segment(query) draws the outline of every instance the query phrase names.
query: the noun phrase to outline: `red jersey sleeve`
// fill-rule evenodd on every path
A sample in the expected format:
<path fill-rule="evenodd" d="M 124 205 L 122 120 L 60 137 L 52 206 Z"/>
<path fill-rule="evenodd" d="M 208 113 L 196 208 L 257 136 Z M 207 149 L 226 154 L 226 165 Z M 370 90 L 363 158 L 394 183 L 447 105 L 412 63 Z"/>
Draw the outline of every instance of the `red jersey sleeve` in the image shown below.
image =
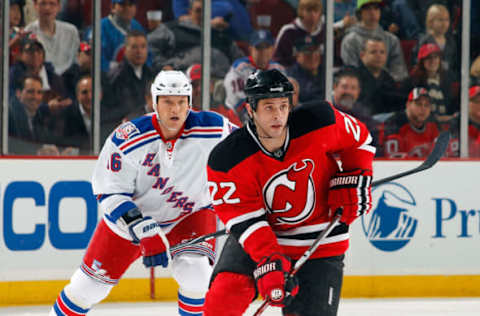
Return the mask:
<path fill-rule="evenodd" d="M 335 123 L 333 126 L 333 136 L 330 143 L 332 153 L 340 155 L 343 170 L 364 169 L 372 170 L 372 164 L 376 149 L 372 144 L 372 137 L 365 124 L 356 118 L 350 115 L 334 109 L 335 115 Z"/>
<path fill-rule="evenodd" d="M 266 211 L 264 208 L 261 190 L 256 183 L 251 171 L 240 163 L 233 170 L 225 171 L 214 170 L 209 164 L 208 171 L 209 187 L 212 197 L 214 208 L 217 214 L 224 224 L 229 232 L 237 239 L 244 249 L 254 261 L 259 262 L 263 257 L 268 256 L 275 252 L 282 253 L 282 249 L 278 244 L 276 237 L 267 220 Z"/>

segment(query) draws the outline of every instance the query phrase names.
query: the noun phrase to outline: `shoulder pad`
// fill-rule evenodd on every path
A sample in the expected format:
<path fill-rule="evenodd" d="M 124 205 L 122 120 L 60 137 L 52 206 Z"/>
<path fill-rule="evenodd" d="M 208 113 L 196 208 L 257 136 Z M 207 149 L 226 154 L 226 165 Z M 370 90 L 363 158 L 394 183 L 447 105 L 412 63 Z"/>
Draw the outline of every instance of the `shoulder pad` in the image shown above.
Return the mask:
<path fill-rule="evenodd" d="M 245 127 L 235 130 L 225 139 L 214 147 L 209 156 L 208 165 L 211 169 L 223 172 L 227 172 L 244 160 L 259 151 L 260 149 L 253 139 L 248 133 Z"/>
<path fill-rule="evenodd" d="M 334 124 L 336 123 L 335 112 L 332 105 L 326 101 L 315 101 L 313 102 L 305 103 L 294 109 L 291 115 L 289 124 L 293 127 L 291 129 L 293 138 L 299 137 L 315 130 Z"/>
<path fill-rule="evenodd" d="M 153 126 L 152 121 L 152 114 L 146 115 L 136 119 L 124 123 L 117 127 L 111 136 L 111 140 L 115 145 L 119 146 L 134 138 L 152 131 L 156 132 Z"/>

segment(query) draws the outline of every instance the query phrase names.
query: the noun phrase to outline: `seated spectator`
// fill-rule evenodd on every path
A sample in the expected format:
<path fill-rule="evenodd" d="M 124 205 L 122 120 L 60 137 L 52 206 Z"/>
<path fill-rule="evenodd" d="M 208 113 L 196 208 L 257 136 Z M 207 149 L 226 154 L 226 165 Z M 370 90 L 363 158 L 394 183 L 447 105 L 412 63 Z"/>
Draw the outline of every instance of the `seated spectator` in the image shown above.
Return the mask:
<path fill-rule="evenodd" d="M 57 74 L 62 74 L 75 60 L 80 41 L 78 31 L 74 25 L 60 20 L 55 20 L 60 9 L 60 0 L 34 0 L 35 9 L 38 15 L 38 19 L 29 24 L 24 30 L 35 33 L 40 41 L 43 45 L 45 50 L 45 60 L 52 63 Z"/>
<path fill-rule="evenodd" d="M 367 38 L 360 53 L 361 65 L 356 69 L 361 80 L 362 87 L 359 102 L 365 106 L 373 114 L 383 113 L 401 110 L 402 97 L 396 86 L 394 80 L 384 68 L 385 66 L 387 57 L 386 46 L 382 38 Z"/>
<path fill-rule="evenodd" d="M 446 70 L 441 62 L 441 58 L 442 54 L 440 49 L 435 43 L 423 44 L 418 53 L 418 62 L 414 67 L 411 72 L 410 78 L 405 81 L 403 91 L 409 91 L 416 86 L 421 86 L 426 88 L 430 96 L 431 102 L 431 111 L 438 121 L 443 122 L 452 118 L 451 115 L 455 114 L 458 110 L 458 105 L 451 96 L 452 77 L 451 73 Z"/>
<path fill-rule="evenodd" d="M 30 146 L 14 146 L 15 141 L 25 142 L 42 143 L 51 143 L 55 142 L 55 118 L 51 113 L 47 104 L 42 102 L 43 95 L 42 82 L 41 78 L 35 75 L 27 75 L 22 80 L 16 91 L 16 98 L 12 98 L 9 109 L 9 135 L 12 139 L 9 152 L 19 154 L 36 154 L 37 147 L 28 148 Z"/>
<path fill-rule="evenodd" d="M 148 32 L 151 32 L 157 28 L 162 22 L 162 11 L 160 10 L 151 10 L 153 11 L 148 11 L 146 12 L 147 22 L 147 26 Z"/>
<path fill-rule="evenodd" d="M 420 1 L 406 0 L 393 0 L 392 3 L 392 11 L 395 21 L 398 26 L 398 35 L 400 39 L 411 40 L 417 40 L 420 35 L 422 31 L 422 27 L 418 17 L 417 12 L 419 11 L 415 4 Z"/>
<path fill-rule="evenodd" d="M 298 16 L 293 22 L 285 25 L 281 28 L 278 34 L 275 45 L 274 57 L 273 58 L 281 64 L 286 67 L 292 66 L 296 61 L 294 54 L 294 49 L 295 41 L 308 35 L 309 36 L 315 38 L 316 42 L 323 43 L 324 37 L 322 15 L 322 0 L 300 0 L 298 4 L 297 14 Z"/>
<path fill-rule="evenodd" d="M 436 137 L 440 134 L 436 122 L 430 120 L 431 108 L 430 97 L 427 90 L 421 87 L 416 87 L 409 93 L 405 111 L 397 112 L 385 122 L 385 139 L 384 150 L 386 158 L 424 158 L 430 153 L 433 148 Z"/>
<path fill-rule="evenodd" d="M 302 103 L 318 99 L 325 99 L 325 94 L 324 87 L 325 85 L 323 68 L 322 63 L 322 54 L 320 45 L 316 38 L 306 34 L 306 36 L 298 39 L 295 43 L 295 54 L 296 62 L 291 67 L 287 68 L 287 72 L 288 76 L 295 78 L 298 82 L 301 89 L 299 95 L 299 102 Z"/>
<path fill-rule="evenodd" d="M 22 85 L 23 78 L 27 75 L 33 75 L 38 76 L 42 79 L 43 101 L 49 104 L 50 110 L 55 111 L 60 110 L 71 104 L 72 101 L 66 93 L 61 77 L 56 74 L 51 63 L 45 61 L 45 52 L 42 44 L 35 39 L 27 38 L 22 42 L 22 44 L 18 60 L 10 69 L 10 95 L 15 95 L 15 91 Z"/>
<path fill-rule="evenodd" d="M 449 12 L 445 6 L 440 4 L 433 4 L 428 9 L 426 17 L 426 34 L 421 35 L 417 45 L 414 49 L 414 56 L 416 56 L 420 48 L 425 44 L 436 44 L 440 49 L 442 53 L 442 63 L 445 69 L 455 76 L 455 78 L 459 76 L 458 61 L 460 56 L 455 38 L 449 30 L 450 26 L 450 16 Z"/>
<path fill-rule="evenodd" d="M 153 47 L 155 43 L 160 43 L 160 47 L 156 47 L 157 54 L 154 60 L 155 69 L 161 69 L 166 65 L 171 65 L 174 69 L 185 70 L 191 65 L 202 61 L 201 37 L 202 7 L 202 0 L 192 0 L 189 12 L 189 17 L 180 21 L 173 21 L 166 24 L 167 27 L 160 32 L 154 31 L 149 39 L 151 40 L 150 45 Z M 212 71 L 220 74 L 224 76 L 235 59 L 242 57 L 243 54 L 226 31 L 227 24 L 212 20 L 212 27 L 211 34 L 212 40 L 211 59 Z M 168 46 L 171 42 L 171 38 L 173 38 L 173 47 Z"/>
<path fill-rule="evenodd" d="M 252 33 L 249 42 L 249 56 L 240 58 L 234 61 L 229 71 L 226 75 L 224 80 L 224 84 L 226 95 L 225 105 L 239 113 L 244 113 L 244 104 L 245 100 L 244 85 L 249 76 L 258 69 L 277 69 L 283 72 L 285 71 L 284 67 L 272 60 L 274 40 L 269 30 L 259 30 Z"/>
<path fill-rule="evenodd" d="M 62 144 L 74 147 L 81 151 L 82 154 L 87 154 L 91 153 L 92 121 L 92 77 L 89 75 L 84 75 L 77 81 L 76 88 L 76 101 L 71 105 L 65 109 L 64 118 L 65 116 L 65 123 L 63 133 L 64 138 Z"/>
<path fill-rule="evenodd" d="M 104 90 L 105 94 L 104 99 L 106 103 L 105 108 L 106 112 L 102 119 L 115 125 L 120 124 L 123 120 L 132 118 L 132 113 L 136 113 L 145 103 L 145 95 L 144 93 L 147 83 L 153 79 L 154 75 L 151 69 L 146 65 L 147 57 L 147 40 L 144 32 L 136 30 L 132 30 L 126 35 L 125 42 L 125 56 L 121 63 L 109 72 L 108 77 L 108 83 Z"/>
<path fill-rule="evenodd" d="M 248 11 L 243 3 L 245 1 L 237 0 L 213 0 L 211 3 L 211 9 L 212 27 L 218 23 L 225 24 L 228 33 L 232 36 L 234 40 L 243 40 L 248 39 L 249 34 L 253 31 Z M 188 20 L 189 18 L 190 0 L 177 0 L 172 2 L 175 18 L 179 20 Z"/>
<path fill-rule="evenodd" d="M 111 12 L 108 16 L 101 19 L 101 42 L 102 46 L 101 57 L 101 67 L 102 71 L 107 72 L 112 69 L 122 61 L 124 50 L 125 36 L 129 31 L 134 30 L 145 32 L 144 28 L 140 24 L 134 17 L 136 12 L 137 0 L 112 0 Z"/>
<path fill-rule="evenodd" d="M 480 85 L 470 87 L 469 91 L 468 136 L 468 140 L 469 158 L 480 158 Z M 459 157 L 460 118 L 455 116 L 449 123 L 449 130 L 451 134 L 451 138 L 447 152 L 447 156 L 452 157 Z"/>
<path fill-rule="evenodd" d="M 352 69 L 342 69 L 336 73 L 334 77 L 333 94 L 333 104 L 337 109 L 358 119 L 364 123 L 374 138 L 373 145 L 378 147 L 379 143 L 378 138 L 378 127 L 380 123 L 372 118 L 372 115 L 369 109 L 358 102 L 361 90 L 361 83 L 358 74 Z M 376 151 L 381 153 L 381 149 Z"/>
<path fill-rule="evenodd" d="M 224 100 L 226 98 L 217 97 L 223 93 L 219 93 L 216 89 L 223 89 L 223 85 L 219 84 L 215 84 L 218 82 L 221 83 L 221 79 L 215 76 L 211 76 L 210 81 L 209 91 L 210 99 L 210 110 L 221 114 L 226 117 L 234 124 L 238 126 L 242 126 L 242 123 L 237 115 L 234 110 L 224 105 Z M 187 77 L 191 80 L 192 84 L 192 106 L 194 110 L 202 110 L 202 89 L 201 85 L 202 71 L 202 66 L 199 64 L 195 64 L 187 69 L 186 73 Z M 223 96 L 225 96 L 224 92 Z"/>
<path fill-rule="evenodd" d="M 358 67 L 361 63 L 361 51 L 365 39 L 373 37 L 380 38 L 384 42 L 386 55 L 385 67 L 390 76 L 397 82 L 401 81 L 408 76 L 407 68 L 404 59 L 399 39 L 394 35 L 389 32 L 383 30 L 379 23 L 381 14 L 381 7 L 383 4 L 383 0 L 357 0 L 357 13 L 359 18 L 359 22 L 350 28 L 348 32 L 343 39 L 341 45 L 341 58 L 345 66 L 351 66 Z"/>

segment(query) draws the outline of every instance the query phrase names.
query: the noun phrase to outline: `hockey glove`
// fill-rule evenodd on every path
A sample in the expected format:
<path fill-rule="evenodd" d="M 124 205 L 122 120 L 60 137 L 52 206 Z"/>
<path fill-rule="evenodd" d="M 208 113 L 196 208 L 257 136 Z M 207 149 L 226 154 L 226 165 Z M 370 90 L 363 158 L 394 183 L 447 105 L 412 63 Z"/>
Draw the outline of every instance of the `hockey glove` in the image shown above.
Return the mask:
<path fill-rule="evenodd" d="M 256 269 L 254 271 L 254 277 L 256 281 L 259 292 L 265 299 L 270 300 L 270 304 L 273 306 L 283 307 L 287 305 L 292 301 L 294 296 L 298 293 L 299 287 L 297 277 L 288 277 L 288 274 L 291 269 L 290 259 L 282 254 L 272 254 L 271 256 L 263 258 L 258 264 Z"/>
<path fill-rule="evenodd" d="M 330 188 L 328 194 L 328 204 L 332 212 L 340 207 L 343 208 L 343 214 L 340 220 L 349 226 L 357 217 L 369 212 L 372 206 L 371 188 L 372 172 L 371 170 L 365 170 L 357 169 L 357 170 L 342 172 L 338 172 L 330 181 Z"/>
<path fill-rule="evenodd" d="M 150 267 L 160 265 L 167 268 L 170 257 L 168 240 L 157 222 L 150 217 L 145 217 L 134 222 L 129 225 L 129 231 L 134 243 L 138 243 L 140 245 L 141 253 L 143 257 L 143 262 L 146 267 Z"/>

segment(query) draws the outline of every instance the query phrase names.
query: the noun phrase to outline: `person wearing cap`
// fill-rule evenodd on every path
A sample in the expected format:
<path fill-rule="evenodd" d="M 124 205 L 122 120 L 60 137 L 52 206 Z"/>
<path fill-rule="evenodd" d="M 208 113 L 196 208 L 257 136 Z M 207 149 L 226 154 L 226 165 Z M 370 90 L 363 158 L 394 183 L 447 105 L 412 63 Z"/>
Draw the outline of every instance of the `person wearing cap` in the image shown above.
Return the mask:
<path fill-rule="evenodd" d="M 272 60 L 273 52 L 274 39 L 270 31 L 261 29 L 251 33 L 249 41 L 249 56 L 244 57 L 237 59 L 234 61 L 224 79 L 224 84 L 226 95 L 225 105 L 234 110 L 238 113 L 240 117 L 245 117 L 246 113 L 244 109 L 245 96 L 244 89 L 244 85 L 249 75 L 259 69 L 265 70 L 272 69 L 277 69 L 285 73 L 284 67 L 277 62 Z"/>
<path fill-rule="evenodd" d="M 480 85 L 475 85 L 469 88 L 469 97 L 468 120 L 468 157 L 473 158 L 480 158 Z M 456 116 L 449 121 L 448 128 L 451 134 L 451 139 L 447 151 L 446 156 L 451 157 L 459 157 L 459 153 L 460 147 L 459 143 L 460 125 L 460 117 Z"/>
<path fill-rule="evenodd" d="M 427 90 L 423 87 L 415 87 L 409 94 L 405 110 L 396 113 L 385 121 L 384 126 L 384 153 L 386 158 L 425 158 L 433 148 L 436 137 L 439 135 L 439 129 L 436 122 L 431 119 L 431 100 Z"/>
<path fill-rule="evenodd" d="M 320 43 L 316 37 L 308 35 L 295 40 L 294 53 L 296 62 L 291 66 L 287 68 L 287 74 L 297 80 L 301 88 L 299 95 L 299 102 L 302 103 L 315 100 L 322 100 L 325 98 L 324 83 L 324 73 L 322 63 L 322 51 Z"/>
<path fill-rule="evenodd" d="M 61 21 L 56 19 L 61 7 L 60 0 L 34 0 L 34 6 L 39 18 L 26 26 L 25 31 L 32 32 L 37 35 L 39 41 L 43 44 L 45 52 L 45 60 L 52 63 L 55 69 L 56 73 L 60 75 L 69 68 L 73 62 L 74 64 L 80 41 L 78 31 L 74 25 L 67 22 Z"/>
<path fill-rule="evenodd" d="M 315 38 L 319 44 L 322 42 L 324 37 L 324 30 L 322 17 L 323 11 L 322 0 L 300 0 L 298 3 L 297 14 L 297 18 L 290 23 L 283 26 L 278 33 L 275 45 L 274 56 L 273 58 L 285 67 L 289 67 L 295 64 L 296 60 L 294 52 L 295 41 L 308 35 Z"/>
<path fill-rule="evenodd" d="M 21 81 L 26 74 L 32 74 L 40 77 L 42 81 L 42 88 L 44 92 L 42 100 L 50 105 L 52 111 L 57 111 L 71 104 L 71 99 L 69 99 L 61 77 L 55 73 L 54 66 L 49 62 L 45 62 L 45 51 L 43 45 L 36 39 L 35 35 L 32 34 L 23 40 L 20 49 L 20 53 L 16 62 L 10 69 L 10 95 L 15 95 L 15 91 L 21 86 Z"/>
<path fill-rule="evenodd" d="M 225 95 L 225 90 L 223 84 L 223 80 L 213 73 L 210 78 L 209 92 L 210 100 L 210 110 L 218 113 L 229 119 L 229 121 L 237 126 L 241 127 L 242 123 L 234 110 L 224 105 Z M 192 109 L 199 111 L 202 109 L 202 88 L 201 84 L 202 72 L 202 68 L 201 64 L 194 64 L 185 71 L 192 84 Z"/>
<path fill-rule="evenodd" d="M 67 93 L 74 99 L 76 94 L 75 90 L 76 90 L 77 81 L 83 76 L 90 74 L 92 71 L 92 54 L 91 45 L 86 42 L 81 42 L 79 48 L 76 59 L 77 62 L 72 64 L 62 75 L 62 78 L 64 82 Z M 102 72 L 102 77 L 104 75 Z"/>
<path fill-rule="evenodd" d="M 459 77 L 459 64 L 460 56 L 455 36 L 450 32 L 450 14 L 446 6 L 441 4 L 436 3 L 429 6 L 426 14 L 425 23 L 425 33 L 419 39 L 416 47 L 414 47 L 412 56 L 416 56 L 421 48 L 424 44 L 436 44 L 440 49 L 442 54 L 441 59 L 444 68 L 449 71 L 457 78 Z"/>
<path fill-rule="evenodd" d="M 366 38 L 375 37 L 381 38 L 385 44 L 386 52 L 386 70 L 392 76 L 396 82 L 400 82 L 408 76 L 407 68 L 404 59 L 399 39 L 393 34 L 382 29 L 381 25 L 379 24 L 381 15 L 381 8 L 383 5 L 383 0 L 357 0 L 357 15 L 359 19 L 358 23 L 350 28 L 341 43 L 341 58 L 345 66 L 353 66 L 358 67 L 361 63 L 360 53 L 364 42 Z"/>
<path fill-rule="evenodd" d="M 111 11 L 109 15 L 101 19 L 101 41 L 102 45 L 101 58 L 101 67 L 102 71 L 107 72 L 121 62 L 125 49 L 124 45 L 125 41 L 125 37 L 128 32 L 132 30 L 137 30 L 145 33 L 144 29 L 138 21 L 134 17 L 136 13 L 137 5 L 137 0 L 112 0 L 112 4 Z M 150 64 L 150 60 L 147 62 Z"/>
<path fill-rule="evenodd" d="M 432 114 L 435 115 L 436 119 L 442 122 L 449 120 L 451 116 L 458 112 L 458 100 L 453 99 L 451 90 L 453 74 L 445 68 L 442 62 L 442 53 L 438 45 L 431 43 L 427 43 L 421 46 L 417 56 L 418 62 L 412 69 L 409 79 L 405 80 L 402 91 L 409 91 L 415 86 L 422 86 L 426 88 L 431 96 L 432 110 Z"/>

